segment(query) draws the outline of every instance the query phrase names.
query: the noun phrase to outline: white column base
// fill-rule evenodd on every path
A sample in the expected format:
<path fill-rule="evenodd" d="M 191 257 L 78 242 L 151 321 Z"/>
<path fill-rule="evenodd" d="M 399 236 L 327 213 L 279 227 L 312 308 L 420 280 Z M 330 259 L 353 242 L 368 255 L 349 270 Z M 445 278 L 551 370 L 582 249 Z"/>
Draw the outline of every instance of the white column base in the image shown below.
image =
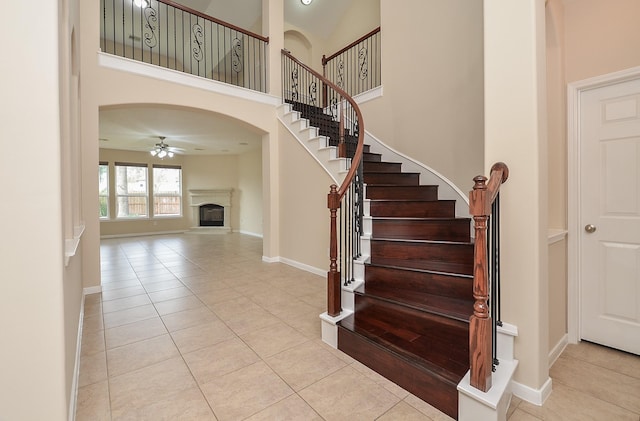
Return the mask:
<path fill-rule="evenodd" d="M 470 385 L 470 373 L 469 371 L 458 385 L 458 394 L 459 398 L 458 411 L 458 421 L 506 421 L 507 417 L 507 411 L 512 398 L 511 381 L 518 364 L 518 360 L 506 360 L 500 362 L 496 370 L 492 375 L 492 388 L 486 393 L 482 392 Z"/>
<path fill-rule="evenodd" d="M 322 340 L 329 345 L 336 349 L 337 349 L 337 322 L 347 317 L 353 313 L 352 311 L 343 309 L 339 316 L 334 317 L 330 316 L 325 312 L 320 315 L 321 322 L 321 326 Z"/>

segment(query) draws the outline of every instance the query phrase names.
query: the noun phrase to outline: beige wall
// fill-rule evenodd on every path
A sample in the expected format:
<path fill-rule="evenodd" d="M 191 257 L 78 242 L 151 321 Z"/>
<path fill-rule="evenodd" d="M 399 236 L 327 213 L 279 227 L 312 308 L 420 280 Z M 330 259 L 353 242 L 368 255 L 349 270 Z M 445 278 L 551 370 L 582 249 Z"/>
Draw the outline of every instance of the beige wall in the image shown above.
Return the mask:
<path fill-rule="evenodd" d="M 406 0 L 399 8 L 397 1 L 381 0 L 382 72 L 383 97 L 362 105 L 365 129 L 397 150 L 430 166 L 451 180 L 463 191 L 468 191 L 473 185 L 472 178 L 483 172 L 484 155 L 483 148 L 484 131 L 483 120 L 483 40 L 482 3 L 459 0 L 436 1 Z"/>
<path fill-rule="evenodd" d="M 245 233 L 258 236 L 263 236 L 263 219 L 262 208 L 263 204 L 262 189 L 262 156 L 261 149 L 257 149 L 238 156 L 237 161 L 238 174 L 237 193 L 234 194 L 238 200 L 239 206 L 239 218 L 238 231 Z"/>
<path fill-rule="evenodd" d="M 342 16 L 336 27 L 324 44 L 320 55 L 324 55 L 328 56 L 338 51 L 376 28 L 380 26 L 380 0 L 353 0 L 348 10 Z"/>
<path fill-rule="evenodd" d="M 502 319 L 518 327 L 519 334 L 515 342 L 515 356 L 520 362 L 514 380 L 534 390 L 542 389 L 548 380 L 548 321 L 549 315 L 548 296 L 547 150 L 545 60 L 545 13 L 543 0 L 521 0 L 516 2 L 501 0 L 484 0 L 485 111 L 485 172 L 494 162 L 503 161 L 510 167 L 510 177 L 501 190 L 501 267 Z"/>
<path fill-rule="evenodd" d="M 567 230 L 567 149 L 566 138 L 567 122 L 564 41 L 565 43 L 564 13 L 562 0 L 548 0 L 546 6 L 546 56 L 547 104 L 548 162 L 548 224 L 551 231 Z M 566 339 L 567 327 L 567 267 L 566 240 L 548 246 L 549 272 L 549 341 L 548 346 L 551 353 L 558 344 Z"/>
<path fill-rule="evenodd" d="M 567 333 L 567 248 L 566 239 L 562 240 L 549 245 L 549 347 L 549 351 L 553 350 L 555 346 L 561 342 Z"/>
<path fill-rule="evenodd" d="M 280 177 L 281 201 L 279 218 L 280 222 L 280 256 L 323 270 L 328 270 L 329 262 L 328 252 L 329 242 L 329 212 L 327 208 L 327 196 L 329 188 L 333 181 L 308 152 L 288 131 L 285 127 L 280 126 L 279 130 L 280 148 Z"/>
<path fill-rule="evenodd" d="M 0 330 L 2 337 L 0 353 L 0 420 L 66 420 L 71 395 L 81 297 L 80 254 L 72 258 L 65 268 L 64 249 L 65 238 L 73 235 L 73 226 L 81 221 L 78 192 L 74 187 L 73 172 L 63 173 L 63 163 L 77 167 L 73 150 L 77 145 L 74 127 L 74 99 L 63 88 L 71 85 L 71 28 L 78 23 L 74 13 L 78 3 L 71 1 L 42 4 L 19 2 L 5 4 L 4 12 L 13 17 L 0 30 L 3 39 L 14 40 L 17 33 L 23 33 L 19 42 L 7 42 L 4 52 L 21 66 L 3 66 L 1 82 L 3 123 L 0 127 L 2 140 L 12 143 L 11 152 L 0 156 L 3 189 L 10 200 L 0 209 L 0 265 L 2 272 L 0 286 Z M 32 20 L 35 15 L 38 21 L 38 31 L 22 32 L 23 23 Z M 24 94 L 37 91 L 37 100 L 31 95 Z M 63 196 L 63 188 L 70 190 Z"/>
<path fill-rule="evenodd" d="M 640 14 L 640 3 L 636 0 L 565 0 L 564 4 L 566 48 L 566 79 L 568 83 L 640 65 L 640 51 L 637 47 L 640 42 L 640 27 L 637 19 Z"/>

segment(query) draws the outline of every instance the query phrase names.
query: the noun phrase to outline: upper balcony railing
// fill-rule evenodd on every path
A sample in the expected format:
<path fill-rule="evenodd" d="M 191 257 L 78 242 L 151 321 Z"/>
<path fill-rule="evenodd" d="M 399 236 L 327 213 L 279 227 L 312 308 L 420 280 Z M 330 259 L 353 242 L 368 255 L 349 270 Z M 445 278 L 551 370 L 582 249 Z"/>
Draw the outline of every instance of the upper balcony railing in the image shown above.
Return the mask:
<path fill-rule="evenodd" d="M 322 56 L 323 72 L 324 76 L 352 97 L 381 85 L 381 61 L 380 26 L 372 31 L 327 57 Z"/>
<path fill-rule="evenodd" d="M 168 0 L 101 0 L 101 48 L 103 52 L 144 62 L 246 88 L 266 93 L 267 85 L 266 74 L 268 37 L 264 37 Z"/>

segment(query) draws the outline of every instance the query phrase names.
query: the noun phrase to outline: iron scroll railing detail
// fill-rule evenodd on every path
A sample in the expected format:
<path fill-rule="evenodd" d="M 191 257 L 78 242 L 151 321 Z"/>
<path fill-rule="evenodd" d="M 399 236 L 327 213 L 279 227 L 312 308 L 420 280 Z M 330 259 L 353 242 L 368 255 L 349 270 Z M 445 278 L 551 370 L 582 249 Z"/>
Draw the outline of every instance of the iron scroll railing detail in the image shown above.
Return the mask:
<path fill-rule="evenodd" d="M 144 62 L 266 93 L 267 85 L 266 74 L 268 37 L 264 37 L 168 0 L 148 0 L 145 7 L 137 7 L 132 0 L 101 0 L 101 50 L 106 53 Z"/>
<path fill-rule="evenodd" d="M 491 374 L 498 362 L 496 355 L 496 343 L 497 325 L 501 325 L 500 316 L 500 271 L 499 260 L 500 240 L 499 221 L 500 217 L 499 194 L 500 186 L 508 179 L 509 171 L 505 163 L 496 163 L 491 170 L 490 178 L 483 176 L 478 176 L 474 178 L 475 185 L 470 193 L 470 213 L 473 217 L 475 237 L 474 250 L 474 268 L 473 291 L 474 304 L 473 313 L 470 319 L 469 336 L 470 364 L 470 385 L 486 393 L 491 387 Z"/>
<path fill-rule="evenodd" d="M 282 70 L 283 100 L 288 103 L 314 126 L 318 127 L 319 134 L 325 136 L 327 146 L 336 146 L 341 157 L 348 158 L 350 163 L 348 172 L 340 186 L 331 185 L 327 201 L 330 212 L 330 255 L 329 270 L 327 276 L 328 292 L 327 315 L 336 317 L 341 311 L 341 286 L 355 282 L 354 263 L 361 255 L 360 240 L 362 233 L 364 203 L 363 166 L 362 162 L 364 125 L 361 112 L 354 99 L 342 89 L 293 57 L 287 50 L 282 50 Z M 318 92 L 322 92 L 323 96 L 319 99 Z"/>
<path fill-rule="evenodd" d="M 322 57 L 323 71 L 324 76 L 352 96 L 356 95 L 381 85 L 381 61 L 380 26 L 372 31 L 333 54 Z"/>

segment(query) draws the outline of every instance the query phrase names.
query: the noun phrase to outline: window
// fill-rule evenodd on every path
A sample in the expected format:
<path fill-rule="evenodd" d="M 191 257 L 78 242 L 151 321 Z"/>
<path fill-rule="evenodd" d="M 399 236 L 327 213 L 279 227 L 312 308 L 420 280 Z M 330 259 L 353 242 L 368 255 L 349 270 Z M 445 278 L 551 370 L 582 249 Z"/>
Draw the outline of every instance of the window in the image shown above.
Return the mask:
<path fill-rule="evenodd" d="M 181 167 L 177 166 L 163 165 L 159 165 L 153 164 L 153 208 L 154 216 L 182 216 L 181 186 Z"/>
<path fill-rule="evenodd" d="M 109 170 L 108 163 L 104 162 L 100 162 L 99 165 L 99 219 L 109 219 Z"/>
<path fill-rule="evenodd" d="M 115 162 L 116 202 L 116 206 L 117 218 L 144 218 L 148 217 L 148 173 L 146 164 L 119 163 Z"/>

